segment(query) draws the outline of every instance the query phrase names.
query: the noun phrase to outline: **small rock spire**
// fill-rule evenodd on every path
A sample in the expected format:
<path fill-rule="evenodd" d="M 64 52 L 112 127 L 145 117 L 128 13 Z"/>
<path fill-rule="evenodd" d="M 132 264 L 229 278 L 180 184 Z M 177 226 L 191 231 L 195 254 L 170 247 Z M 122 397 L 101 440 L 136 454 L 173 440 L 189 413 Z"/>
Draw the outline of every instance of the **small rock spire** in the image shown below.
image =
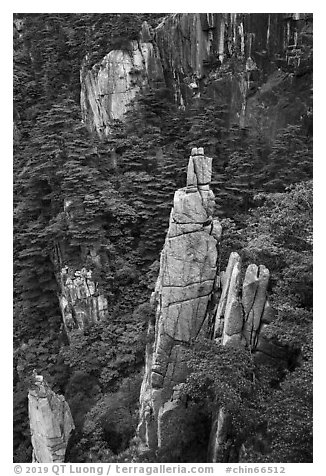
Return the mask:
<path fill-rule="evenodd" d="M 28 394 L 29 406 L 29 416 L 31 436 L 31 440 L 33 448 L 33 462 L 41 463 L 64 462 L 66 450 L 69 438 L 73 429 L 75 428 L 69 406 L 64 397 L 53 392 L 42 376 L 37 374 L 35 370 L 33 372 L 33 382 Z"/>
<path fill-rule="evenodd" d="M 192 148 L 191 153 L 189 160 L 187 174 L 187 187 L 195 186 L 200 190 L 208 190 L 211 181 L 212 171 L 212 158 L 206 157 L 204 154 L 204 150 L 203 146 L 198 148 Z"/>

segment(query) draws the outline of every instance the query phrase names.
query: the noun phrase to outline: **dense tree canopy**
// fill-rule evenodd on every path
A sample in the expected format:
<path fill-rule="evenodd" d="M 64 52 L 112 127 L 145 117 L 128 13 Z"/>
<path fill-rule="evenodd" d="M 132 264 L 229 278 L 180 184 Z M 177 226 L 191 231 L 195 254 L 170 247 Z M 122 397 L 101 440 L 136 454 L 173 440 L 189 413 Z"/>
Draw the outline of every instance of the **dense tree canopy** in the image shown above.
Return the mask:
<path fill-rule="evenodd" d="M 14 153 L 14 446 L 16 461 L 25 462 L 31 459 L 27 411 L 27 392 L 33 368 L 43 374 L 54 390 L 64 394 L 70 405 L 76 425 L 70 461 L 167 461 L 173 448 L 160 455 L 139 454 L 135 440 L 131 441 L 136 427 L 138 398 L 146 341 L 146 326 L 154 316 L 148 301 L 157 274 L 159 253 L 164 242 L 174 191 L 185 184 L 187 157 L 192 146 L 202 146 L 213 159 L 213 189 L 216 196 L 216 214 L 222 221 L 221 265 L 223 269 L 231 250 L 240 252 L 244 262 L 264 263 L 271 271 L 271 299 L 278 315 L 270 329 L 270 337 L 293 348 L 293 361 L 282 371 L 257 369 L 249 353 L 225 349 L 206 341 L 199 343 L 189 353 L 190 376 L 183 389 L 189 398 L 189 435 L 181 435 L 185 459 L 194 456 L 187 436 L 198 449 L 196 457 L 200 462 L 206 457 L 193 429 L 202 421 L 200 437 L 207 438 L 204 427 L 221 405 L 227 407 L 240 435 L 254 435 L 245 447 L 244 461 L 266 461 L 311 462 L 312 293 L 312 137 L 302 123 L 288 124 L 272 140 L 252 125 L 245 128 L 229 123 L 229 105 L 215 102 L 205 94 L 179 109 L 167 87 L 144 88 L 122 122 L 113 122 L 111 135 L 102 141 L 90 134 L 81 122 L 79 99 L 81 64 L 91 67 L 114 48 L 128 49 L 129 41 L 137 38 L 144 19 L 155 26 L 163 14 L 17 14 L 14 18 L 14 107 L 17 132 Z M 58 299 L 58 269 L 63 265 L 92 269 L 100 290 L 109 300 L 109 311 L 105 319 L 82 332 L 73 331 L 69 345 L 63 328 Z M 102 260 L 100 269 L 89 260 L 85 251 L 94 246 Z M 263 424 L 269 422 L 264 431 L 264 452 L 254 436 L 259 424 Z M 68 217 L 66 203 L 72 203 Z"/>

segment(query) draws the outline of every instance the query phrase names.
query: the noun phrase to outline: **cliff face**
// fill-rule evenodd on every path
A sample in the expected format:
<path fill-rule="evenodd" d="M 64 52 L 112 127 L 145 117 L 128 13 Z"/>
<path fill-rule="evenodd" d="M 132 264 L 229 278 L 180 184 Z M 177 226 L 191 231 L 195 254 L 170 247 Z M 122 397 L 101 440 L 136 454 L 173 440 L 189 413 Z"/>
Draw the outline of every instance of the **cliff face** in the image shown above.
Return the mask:
<path fill-rule="evenodd" d="M 97 284 L 92 278 L 92 271 L 83 268 L 74 272 L 70 268 L 66 267 L 61 269 L 60 278 L 60 285 L 61 293 L 59 297 L 60 307 L 62 314 L 64 324 L 68 337 L 71 330 L 76 329 L 82 330 L 89 325 L 103 319 L 108 307 L 107 299 L 99 293 Z"/>
<path fill-rule="evenodd" d="M 64 243 L 56 247 L 56 252 L 53 259 L 56 269 L 56 278 L 59 289 L 59 303 L 65 329 L 68 339 L 72 331 L 77 329 L 82 331 L 90 325 L 103 319 L 107 312 L 108 308 L 108 299 L 100 292 L 98 282 L 94 279 L 92 269 L 99 269 L 102 265 L 101 259 L 96 245 L 88 247 L 84 246 L 80 248 L 80 252 L 75 257 L 74 263 L 78 265 L 72 266 L 69 256 L 69 249 L 66 249 Z M 76 199 L 66 199 L 64 203 L 64 210 L 69 228 L 74 226 L 75 214 L 84 212 L 82 204 Z"/>
<path fill-rule="evenodd" d="M 100 64 L 96 64 L 90 71 L 84 65 L 81 70 L 81 108 L 83 120 L 91 132 L 95 131 L 101 136 L 107 136 L 110 132 L 110 122 L 116 119 L 121 120 L 128 109 L 128 104 L 134 99 L 142 87 L 163 82 L 163 73 L 158 53 L 153 43 L 149 41 L 150 33 L 145 22 L 140 41 L 130 41 L 129 50 L 114 50 L 109 52 Z"/>
<path fill-rule="evenodd" d="M 140 397 L 141 404 L 139 434 L 143 441 L 151 448 L 164 446 L 164 431 L 168 421 L 177 413 L 178 405 L 177 385 L 185 380 L 187 372 L 184 351 L 203 329 L 214 289 L 217 267 L 217 247 L 222 229 L 217 220 L 212 218 L 214 207 L 214 196 L 209 187 L 212 159 L 205 157 L 202 149 L 193 149 L 188 168 L 187 187 L 179 190 L 175 193 L 168 231 L 160 262 L 160 272 L 152 298 L 152 304 L 156 306 L 156 323 L 149 326 L 149 334 L 155 342 L 147 344 L 146 369 Z"/>
<path fill-rule="evenodd" d="M 156 28 L 152 36 L 146 26 L 143 30 L 140 42 L 130 42 L 130 52 L 119 50 L 112 51 L 88 72 L 84 67 L 81 72 L 81 106 L 84 120 L 91 131 L 96 130 L 100 136 L 109 135 L 111 119 L 122 119 L 130 101 L 135 98 L 140 89 L 149 85 L 160 84 L 169 88 L 174 94 L 175 102 L 182 107 L 203 94 L 222 104 L 229 103 L 229 120 L 243 126 L 255 123 L 258 114 L 266 131 L 273 135 L 278 128 L 297 120 L 312 106 L 312 97 L 302 93 L 302 83 L 312 84 L 312 14 L 191 14 L 170 14 Z M 284 114 L 280 93 L 293 90 L 293 99 Z"/>
<path fill-rule="evenodd" d="M 71 432 L 75 428 L 68 404 L 65 400 L 63 396 L 55 394 L 49 387 L 40 375 L 34 375 L 34 384 L 28 395 L 29 405 L 29 416 L 31 436 L 31 440 L 33 448 L 33 462 L 43 463 L 58 462 L 64 462 L 67 445 Z"/>

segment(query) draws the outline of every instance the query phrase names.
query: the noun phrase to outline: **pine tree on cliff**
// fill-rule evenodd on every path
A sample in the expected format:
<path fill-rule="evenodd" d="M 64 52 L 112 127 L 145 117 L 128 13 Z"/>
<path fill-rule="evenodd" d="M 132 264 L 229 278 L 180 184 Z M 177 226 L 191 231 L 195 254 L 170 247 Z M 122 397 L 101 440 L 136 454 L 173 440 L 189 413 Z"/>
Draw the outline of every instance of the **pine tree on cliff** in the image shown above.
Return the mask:
<path fill-rule="evenodd" d="M 104 250 L 109 250 L 115 240 L 122 251 L 131 250 L 132 236 L 125 235 L 124 242 L 119 243 L 115 236 L 120 224 L 133 223 L 137 219 L 134 209 L 123 201 L 101 169 L 101 161 L 98 157 L 93 145 L 89 143 L 88 134 L 80 123 L 78 107 L 71 100 L 66 100 L 52 108 L 37 121 L 31 134 L 29 142 L 16 158 L 18 165 L 23 159 L 25 164 L 22 171 L 18 173 L 16 189 L 17 197 L 17 227 L 16 234 L 18 247 L 17 264 L 18 270 L 17 285 L 21 292 L 22 299 L 29 304 L 25 309 L 30 319 L 34 318 L 43 320 L 45 314 L 48 318 L 52 306 L 57 314 L 54 273 L 51 263 L 59 259 L 54 250 L 62 248 L 65 255 L 65 265 L 77 261 L 75 265 L 80 265 L 81 248 L 97 245 Z M 46 290 L 52 295 L 52 299 L 45 295 Z M 65 203 L 71 207 L 64 212 Z M 67 213 L 74 217 L 67 220 Z M 110 223 L 110 229 L 103 228 Z"/>

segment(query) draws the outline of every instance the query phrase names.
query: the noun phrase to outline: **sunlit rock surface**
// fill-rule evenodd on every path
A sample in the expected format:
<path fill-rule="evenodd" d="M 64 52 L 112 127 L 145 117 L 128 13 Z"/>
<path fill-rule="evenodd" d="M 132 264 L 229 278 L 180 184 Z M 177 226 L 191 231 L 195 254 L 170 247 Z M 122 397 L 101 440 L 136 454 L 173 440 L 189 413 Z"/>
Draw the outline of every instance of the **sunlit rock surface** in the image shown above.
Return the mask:
<path fill-rule="evenodd" d="M 32 387 L 29 391 L 28 398 L 28 405 L 32 447 L 33 447 L 33 462 L 43 463 L 60 462 L 64 462 L 68 441 L 72 431 L 75 427 L 68 404 L 65 400 L 64 397 L 53 392 L 44 380 L 42 376 L 34 374 Z"/>
<path fill-rule="evenodd" d="M 241 265 L 241 259 L 238 253 L 231 253 L 225 272 L 220 273 L 217 266 L 218 256 L 218 246 L 222 232 L 219 221 L 214 217 L 214 195 L 210 188 L 212 160 L 205 156 L 203 148 L 192 148 L 187 171 L 187 187 L 176 190 L 167 234 L 160 261 L 160 270 L 151 302 L 156 311 L 156 321 L 150 323 L 148 331 L 149 342 L 146 349 L 145 372 L 140 395 L 140 419 L 138 434 L 144 446 L 152 449 L 163 448 L 169 444 L 170 430 L 186 421 L 185 405 L 182 399 L 179 386 L 186 380 L 188 374 L 186 350 L 199 335 L 211 336 L 217 343 L 227 346 L 248 348 L 257 362 L 265 362 L 287 367 L 288 349 L 269 339 L 268 328 L 275 317 L 267 296 L 269 271 L 264 265 L 249 264 L 243 276 Z M 212 421 L 212 427 L 208 449 L 208 462 L 237 462 L 239 449 L 234 444 L 232 421 L 225 408 L 221 407 Z"/>
<path fill-rule="evenodd" d="M 129 50 L 112 50 L 104 57 L 101 63 L 95 65 L 89 70 L 83 66 L 81 70 L 81 108 L 83 120 L 89 130 L 96 131 L 102 138 L 110 133 L 110 122 L 117 119 L 122 121 L 129 104 L 143 87 L 163 82 L 163 74 L 159 54 L 152 42 L 131 41 Z"/>
<path fill-rule="evenodd" d="M 178 401 L 178 384 L 184 382 L 187 374 L 185 350 L 198 335 L 202 329 L 213 293 L 215 279 L 217 272 L 218 244 L 221 233 L 221 228 L 217 220 L 213 220 L 214 196 L 209 187 L 211 176 L 212 160 L 204 155 L 204 150 L 201 148 L 192 150 L 192 155 L 189 160 L 187 186 L 176 191 L 167 235 L 160 261 L 160 272 L 152 298 L 152 303 L 156 308 L 156 317 L 155 328 L 148 331 L 155 334 L 154 343 L 148 344 L 146 355 L 146 369 L 141 391 L 141 402 L 139 434 L 143 442 L 151 448 L 164 446 L 166 422 L 170 425 L 181 410 Z"/>
<path fill-rule="evenodd" d="M 60 284 L 61 292 L 59 296 L 59 302 L 64 324 L 68 337 L 70 332 L 74 329 L 84 330 L 90 324 L 100 321 L 105 317 L 108 307 L 107 299 L 99 293 L 98 286 L 92 277 L 92 271 L 85 268 L 74 271 L 66 267 L 61 269 L 60 278 Z"/>

